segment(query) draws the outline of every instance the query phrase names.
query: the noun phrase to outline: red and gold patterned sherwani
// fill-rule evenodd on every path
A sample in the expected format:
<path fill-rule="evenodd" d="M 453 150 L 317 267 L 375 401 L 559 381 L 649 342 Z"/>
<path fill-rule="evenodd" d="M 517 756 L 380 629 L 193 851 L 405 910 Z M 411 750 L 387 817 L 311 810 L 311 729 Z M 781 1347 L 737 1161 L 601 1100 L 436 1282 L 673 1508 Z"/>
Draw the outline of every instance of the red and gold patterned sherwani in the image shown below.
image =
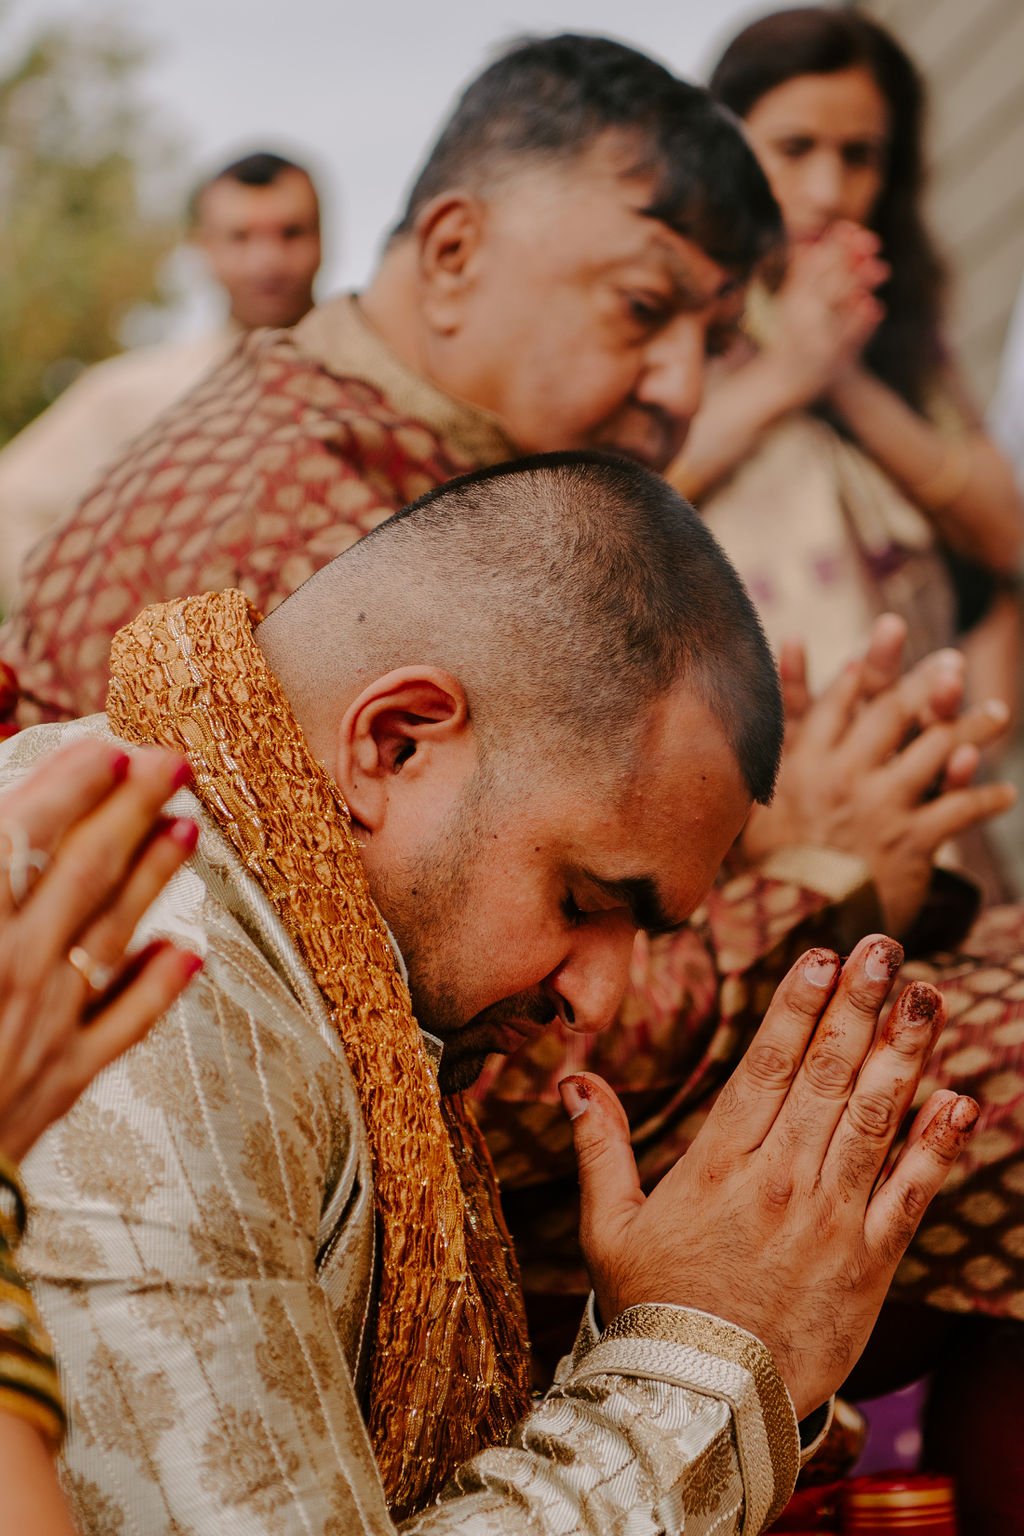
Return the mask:
<path fill-rule="evenodd" d="M 104 707 L 111 637 L 147 605 L 204 591 L 238 588 L 266 615 L 313 573 L 402 506 L 457 474 L 514 456 L 515 448 L 492 419 L 443 394 L 400 364 L 368 328 L 354 299 L 343 296 L 314 310 L 291 331 L 257 331 L 141 437 L 67 520 L 35 548 L 23 569 L 20 598 L 0 637 L 0 653 L 17 671 L 22 694 L 18 720 L 23 724 L 88 715 Z"/>
<path fill-rule="evenodd" d="M 26 566 L 22 602 L 4 632 L 0 653 L 19 670 L 23 723 L 90 713 L 103 707 L 110 640 L 143 606 L 194 592 L 237 586 L 266 613 L 318 568 L 411 499 L 460 472 L 510 457 L 516 450 L 493 419 L 443 394 L 399 363 L 368 327 L 354 299 L 340 298 L 313 311 L 291 332 L 263 332 L 246 339 L 226 362 L 144 436 Z M 723 884 L 686 934 L 639 947 L 618 1028 L 590 1041 L 554 1033 L 484 1077 L 484 1119 L 498 1162 L 529 1290 L 544 1295 L 583 1287 L 574 1237 L 575 1178 L 568 1132 L 555 1090 L 558 1077 L 583 1065 L 603 1073 L 625 1098 L 645 1178 L 654 1180 L 693 1136 L 727 1072 L 739 1057 L 786 966 L 810 943 L 847 947 L 880 924 L 863 865 L 842 855 L 801 848 L 776 857 L 760 869 Z M 943 1308 L 1024 1318 L 1024 1167 L 1018 1155 L 1024 1129 L 1024 922 L 1016 907 L 991 912 L 954 955 L 907 968 L 943 987 L 951 1019 L 926 1088 L 951 1081 L 983 1104 L 980 1129 L 899 1274 L 899 1293 Z"/>

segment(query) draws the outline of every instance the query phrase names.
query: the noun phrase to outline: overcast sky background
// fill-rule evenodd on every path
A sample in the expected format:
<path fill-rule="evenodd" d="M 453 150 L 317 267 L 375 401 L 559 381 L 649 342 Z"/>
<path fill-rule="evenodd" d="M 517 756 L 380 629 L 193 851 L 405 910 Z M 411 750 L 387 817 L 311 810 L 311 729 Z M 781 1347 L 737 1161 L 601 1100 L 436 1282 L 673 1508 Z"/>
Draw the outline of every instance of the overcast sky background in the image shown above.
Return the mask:
<path fill-rule="evenodd" d="M 404 188 L 456 93 L 501 42 L 522 33 L 570 29 L 611 34 L 636 44 L 691 78 L 703 78 L 721 46 L 743 20 L 772 6 L 735 0 L 481 0 L 275 0 L 119 0 L 14 0 L 13 20 L 24 27 L 48 18 L 120 16 L 153 44 L 154 55 L 143 86 L 166 125 L 178 131 L 196 169 L 214 167 L 249 147 L 275 147 L 312 161 L 317 171 L 327 216 L 327 257 L 321 278 L 320 295 L 364 281 L 372 267 L 379 239 L 397 211 Z M 206 307 L 195 299 L 174 329 L 193 328 Z"/>

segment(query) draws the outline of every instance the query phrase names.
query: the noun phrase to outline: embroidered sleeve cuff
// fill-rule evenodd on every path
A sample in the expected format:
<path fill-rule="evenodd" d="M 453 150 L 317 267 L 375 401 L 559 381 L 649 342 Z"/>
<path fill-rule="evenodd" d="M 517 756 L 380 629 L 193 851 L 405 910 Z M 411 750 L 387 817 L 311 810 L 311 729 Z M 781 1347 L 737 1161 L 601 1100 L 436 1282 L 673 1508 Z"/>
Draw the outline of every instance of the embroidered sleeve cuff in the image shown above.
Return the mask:
<path fill-rule="evenodd" d="M 801 1458 L 800 1436 L 791 1399 L 769 1351 L 753 1334 L 704 1312 L 664 1304 L 632 1307 L 620 1314 L 597 1336 L 593 1297 L 590 1298 L 569 1369 L 561 1382 L 565 1390 L 596 1375 L 611 1374 L 658 1379 L 727 1402 L 732 1413 L 745 1496 L 744 1532 L 757 1532 L 777 1515 L 791 1496 Z"/>
<path fill-rule="evenodd" d="M 564 1357 L 559 1363 L 555 1373 L 555 1383 L 560 1386 L 598 1341 L 602 1329 L 598 1319 L 595 1294 L 591 1292 L 588 1298 L 575 1340 L 571 1354 Z"/>
<path fill-rule="evenodd" d="M 884 921 L 877 892 L 866 863 L 858 856 L 825 847 L 794 846 L 778 850 L 763 861 L 757 872 L 764 878 L 785 882 L 817 893 L 828 904 L 827 942 L 845 952 L 851 949 L 864 934 L 884 928 Z"/>
<path fill-rule="evenodd" d="M 844 901 L 861 887 L 870 883 L 870 873 L 866 862 L 857 855 L 821 846 L 801 845 L 778 849 L 759 864 L 758 871 L 764 877 L 808 888 L 833 901 Z"/>
<path fill-rule="evenodd" d="M 818 1409 L 799 1422 L 800 1455 L 800 1464 L 801 1468 L 811 1460 L 828 1434 L 834 1415 L 835 1400 L 834 1395 Z"/>

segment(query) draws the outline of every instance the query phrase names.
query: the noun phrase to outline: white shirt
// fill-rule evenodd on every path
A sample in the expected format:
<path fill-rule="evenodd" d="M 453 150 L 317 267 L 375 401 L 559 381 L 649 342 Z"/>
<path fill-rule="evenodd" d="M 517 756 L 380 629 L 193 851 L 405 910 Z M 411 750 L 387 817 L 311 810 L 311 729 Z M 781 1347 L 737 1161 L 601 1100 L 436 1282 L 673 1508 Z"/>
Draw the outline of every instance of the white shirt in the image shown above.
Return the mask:
<path fill-rule="evenodd" d="M 84 372 L 58 399 L 0 451 L 0 606 L 9 610 L 23 559 L 35 543 L 76 507 L 107 466 L 118 459 L 127 445 L 223 358 L 240 333 L 226 325 L 215 331 L 186 341 L 143 347 L 107 359 Z"/>

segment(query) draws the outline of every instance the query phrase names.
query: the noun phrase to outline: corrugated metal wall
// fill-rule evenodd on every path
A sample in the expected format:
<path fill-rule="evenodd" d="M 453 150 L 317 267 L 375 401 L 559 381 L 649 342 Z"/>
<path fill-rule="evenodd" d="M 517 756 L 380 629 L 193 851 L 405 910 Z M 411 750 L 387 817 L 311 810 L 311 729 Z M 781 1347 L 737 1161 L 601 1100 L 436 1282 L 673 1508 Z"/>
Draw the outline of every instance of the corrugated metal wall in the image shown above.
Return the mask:
<path fill-rule="evenodd" d="M 873 0 L 861 5 L 898 34 L 927 76 L 931 100 L 932 209 L 934 225 L 953 264 L 956 279 L 953 340 L 981 405 L 987 404 L 995 385 L 1006 328 L 1024 269 L 1024 0 Z"/>

